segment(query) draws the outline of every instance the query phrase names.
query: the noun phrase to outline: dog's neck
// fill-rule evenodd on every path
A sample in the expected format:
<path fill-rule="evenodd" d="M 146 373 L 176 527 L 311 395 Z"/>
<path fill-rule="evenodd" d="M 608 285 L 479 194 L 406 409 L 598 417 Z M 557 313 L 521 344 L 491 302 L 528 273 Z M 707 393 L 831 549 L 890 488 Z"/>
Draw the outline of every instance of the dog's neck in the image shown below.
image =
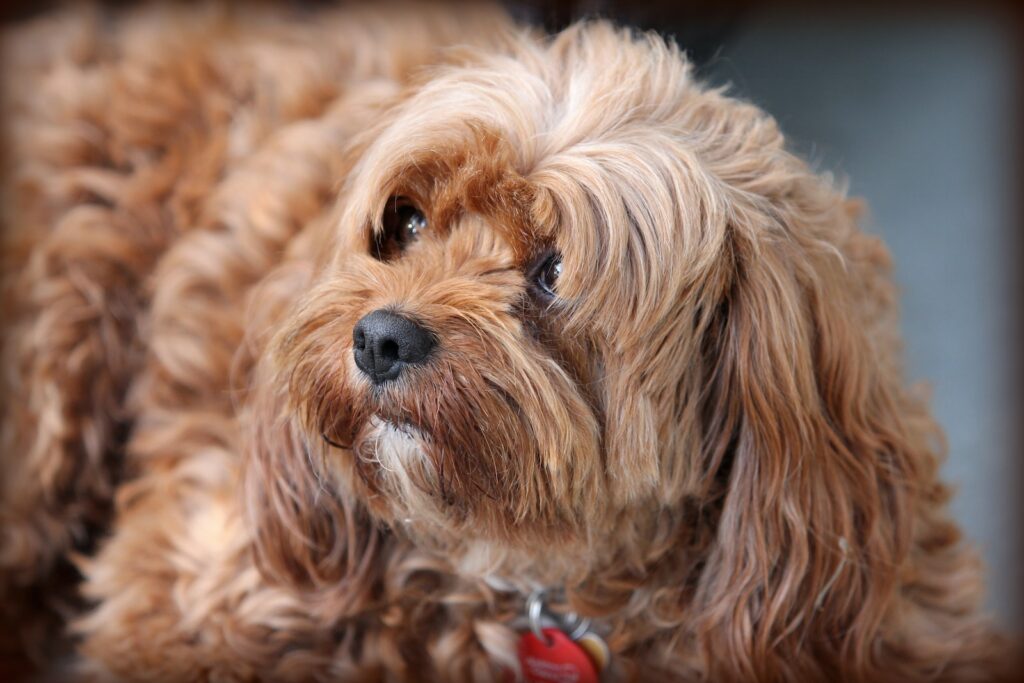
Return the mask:
<path fill-rule="evenodd" d="M 575 610 L 584 611 L 591 616 L 614 613 L 633 600 L 633 593 L 638 590 L 655 590 L 664 586 L 694 585 L 713 542 L 716 515 L 707 510 L 703 516 L 658 514 L 642 529 L 613 529 L 604 537 L 607 541 L 596 548 L 581 541 L 526 548 L 521 548 L 483 539 L 465 540 L 455 548 L 447 547 L 443 554 L 454 574 L 465 580 L 484 584 L 492 590 L 522 599 L 539 590 L 565 599 Z"/>

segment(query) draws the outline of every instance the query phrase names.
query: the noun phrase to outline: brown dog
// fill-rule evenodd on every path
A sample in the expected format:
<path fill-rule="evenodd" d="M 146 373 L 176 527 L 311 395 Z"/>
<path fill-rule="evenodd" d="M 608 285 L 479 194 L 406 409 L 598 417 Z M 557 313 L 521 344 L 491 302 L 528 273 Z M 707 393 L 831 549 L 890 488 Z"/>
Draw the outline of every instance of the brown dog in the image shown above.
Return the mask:
<path fill-rule="evenodd" d="M 980 567 L 944 510 L 948 493 L 936 477 L 941 436 L 923 402 L 901 380 L 887 251 L 855 226 L 856 205 L 786 150 L 776 124 L 761 111 L 696 83 L 681 52 L 661 40 L 592 22 L 543 39 L 484 9 L 349 10 L 305 15 L 195 7 L 105 17 L 79 9 L 13 29 L 5 42 L 6 226 L 3 373 L 9 403 L 3 418 L 0 586 L 8 612 L 29 619 L 17 596 L 48 583 L 60 561 L 115 515 L 99 550 L 76 554 L 90 610 L 72 624 L 83 673 L 134 680 L 492 680 L 513 669 L 526 595 L 544 588 L 552 614 L 576 611 L 610 647 L 607 680 L 988 680 L 1000 643 L 977 613 Z"/>

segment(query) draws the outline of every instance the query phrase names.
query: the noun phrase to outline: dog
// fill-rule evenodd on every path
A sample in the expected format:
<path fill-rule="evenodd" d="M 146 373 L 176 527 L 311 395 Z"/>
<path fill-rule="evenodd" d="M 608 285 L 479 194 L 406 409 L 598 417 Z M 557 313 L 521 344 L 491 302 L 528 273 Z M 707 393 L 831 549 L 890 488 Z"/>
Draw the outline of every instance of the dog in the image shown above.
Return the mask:
<path fill-rule="evenodd" d="M 29 626 L 61 596 L 74 653 L 66 671 L 94 680 L 548 680 L 555 675 L 604 680 L 783 681 L 992 680 L 1005 645 L 978 605 L 983 585 L 980 564 L 945 509 L 950 494 L 937 475 L 943 440 L 923 396 L 901 376 L 895 295 L 886 248 L 858 227 L 860 204 L 793 154 L 769 115 L 697 80 L 682 50 L 662 38 L 591 20 L 548 37 L 481 6 L 285 10 L 197 5 L 113 11 L 75 7 L 9 29 L 4 42 L 4 319 L 0 597 L 22 650 L 37 653 L 45 639 Z M 523 655 L 556 642 L 569 652 L 591 652 L 579 666 Z"/>

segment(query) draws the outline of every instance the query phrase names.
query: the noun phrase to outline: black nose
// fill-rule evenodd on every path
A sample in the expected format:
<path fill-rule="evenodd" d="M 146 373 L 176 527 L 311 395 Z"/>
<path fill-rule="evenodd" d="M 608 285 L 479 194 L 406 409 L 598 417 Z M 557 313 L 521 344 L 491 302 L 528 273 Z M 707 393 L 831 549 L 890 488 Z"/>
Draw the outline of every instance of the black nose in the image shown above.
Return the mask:
<path fill-rule="evenodd" d="M 436 343 L 430 332 L 415 322 L 390 311 L 379 309 L 364 316 L 356 325 L 353 334 L 355 363 L 376 384 L 397 378 L 404 366 L 423 362 Z"/>

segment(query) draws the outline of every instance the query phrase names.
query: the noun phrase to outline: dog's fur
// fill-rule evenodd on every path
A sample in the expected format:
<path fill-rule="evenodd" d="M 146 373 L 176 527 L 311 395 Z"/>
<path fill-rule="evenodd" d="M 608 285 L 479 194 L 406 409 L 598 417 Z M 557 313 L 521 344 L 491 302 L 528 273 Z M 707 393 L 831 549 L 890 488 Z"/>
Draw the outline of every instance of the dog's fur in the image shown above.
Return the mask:
<path fill-rule="evenodd" d="M 388 12 L 363 9 L 310 13 L 153 8 L 115 16 L 76 9 L 9 30 L 4 45 L 4 322 L 0 592 L 9 617 L 27 622 L 26 591 L 48 586 L 68 555 L 83 572 L 88 611 L 72 622 L 81 671 L 106 679 L 498 679 L 515 663 L 513 622 L 531 588 L 552 588 L 555 606 L 591 617 L 613 651 L 611 678 L 714 680 L 988 680 L 1000 643 L 977 610 L 981 569 L 945 512 L 948 491 L 936 478 L 942 438 L 924 403 L 902 380 L 887 252 L 856 226 L 857 204 L 787 151 L 775 122 L 756 108 L 696 83 L 684 55 L 660 39 L 589 22 L 544 39 L 485 9 L 420 8 Z M 394 308 L 426 325 L 439 342 L 430 360 L 375 390 L 352 359 L 353 326 L 366 312 Z M 372 249 L 390 198 L 401 195 L 423 208 L 430 226 L 402 255 L 379 261 Z M 531 284 L 538 259 L 554 250 L 564 257 L 554 299 Z"/>

